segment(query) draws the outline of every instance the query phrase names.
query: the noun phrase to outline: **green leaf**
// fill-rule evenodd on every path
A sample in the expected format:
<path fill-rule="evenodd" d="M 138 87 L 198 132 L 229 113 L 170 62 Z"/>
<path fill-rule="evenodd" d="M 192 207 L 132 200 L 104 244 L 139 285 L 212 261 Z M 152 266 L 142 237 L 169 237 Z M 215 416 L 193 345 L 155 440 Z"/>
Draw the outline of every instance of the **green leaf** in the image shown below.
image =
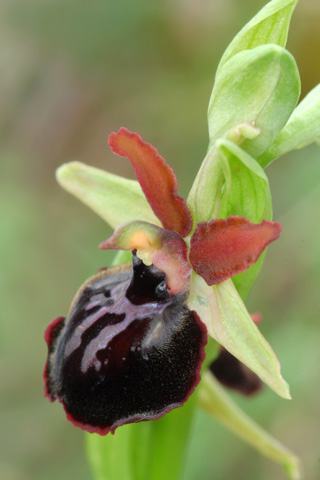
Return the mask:
<path fill-rule="evenodd" d="M 243 51 L 234 56 L 221 68 L 210 99 L 208 110 L 208 118 L 210 145 L 214 145 L 217 139 L 222 137 L 233 127 L 244 122 L 252 125 L 260 129 L 260 135 L 253 139 L 247 139 L 241 144 L 242 148 L 255 158 L 261 155 L 272 143 L 279 132 L 286 123 L 297 103 L 300 93 L 300 84 L 299 73 L 294 59 L 291 54 L 281 47 L 269 44 Z"/>
<path fill-rule="evenodd" d="M 158 225 L 159 221 L 154 214 L 144 195 L 138 182 L 124 178 L 84 164 L 79 162 L 71 162 L 58 168 L 56 175 L 59 183 L 63 188 L 76 197 L 88 206 L 108 223 L 111 227 L 115 228 L 126 222 L 139 219 Z"/>
<path fill-rule="evenodd" d="M 207 327 L 209 334 L 232 354 L 253 371 L 271 388 L 280 396 L 287 399 L 291 398 L 288 386 L 281 375 L 279 362 L 271 347 L 252 320 L 235 287 L 230 279 L 219 284 L 209 287 L 202 278 L 193 273 L 191 278 L 190 297 L 188 302 L 189 308 L 194 309 L 198 314 Z"/>
<path fill-rule="evenodd" d="M 301 465 L 299 459 L 288 449 L 257 424 L 244 412 L 234 403 L 210 372 L 206 372 L 203 377 L 200 387 L 199 400 L 200 405 L 212 416 L 219 421 L 263 455 L 282 466 L 291 480 L 300 480 L 302 477 Z"/>
<path fill-rule="evenodd" d="M 263 155 L 257 159 L 262 167 L 265 167 L 275 159 L 294 149 L 301 148 L 319 140 L 320 136 L 320 84 L 308 93 L 308 94 L 299 104 L 292 114 L 287 123 L 277 136 L 273 143 Z"/>
<path fill-rule="evenodd" d="M 104 437 L 94 434 L 86 434 L 88 457 L 96 480 L 164 480 L 179 480 L 182 476 L 188 440 L 198 394 L 194 393 L 182 408 L 175 409 L 158 420 L 125 425 L 117 429 L 114 435 L 109 434 Z"/>
<path fill-rule="evenodd" d="M 242 29 L 235 37 L 227 48 L 222 57 L 218 67 L 218 73 L 221 68 L 231 57 L 244 50 L 252 49 L 258 46 L 266 44 L 276 44 L 284 48 L 287 40 L 288 31 L 292 14 L 294 10 L 298 0 L 273 0 L 263 7 Z"/>

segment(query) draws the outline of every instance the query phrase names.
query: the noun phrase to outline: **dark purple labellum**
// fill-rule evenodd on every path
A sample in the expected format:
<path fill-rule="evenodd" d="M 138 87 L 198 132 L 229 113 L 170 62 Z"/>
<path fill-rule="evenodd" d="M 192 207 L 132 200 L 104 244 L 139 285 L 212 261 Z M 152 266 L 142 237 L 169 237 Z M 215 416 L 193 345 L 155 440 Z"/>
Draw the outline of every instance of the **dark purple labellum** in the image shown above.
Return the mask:
<path fill-rule="evenodd" d="M 226 386 L 235 390 L 245 395 L 251 395 L 259 391 L 263 385 L 259 377 L 251 370 L 225 349 L 221 349 L 220 353 L 210 366 L 211 371 L 220 382 Z"/>
<path fill-rule="evenodd" d="M 206 329 L 195 312 L 189 310 L 185 304 L 188 292 L 173 295 L 167 290 L 165 274 L 152 266 L 145 266 L 134 254 L 133 264 L 102 271 L 83 286 L 74 299 L 67 320 L 60 316 L 47 328 L 45 336 L 49 352 L 44 374 L 45 384 L 45 395 L 52 401 L 58 399 L 64 406 L 68 418 L 74 424 L 90 432 L 96 432 L 103 435 L 123 424 L 159 418 L 174 408 L 181 406 L 194 390 L 200 379 L 200 369 L 204 356 L 204 347 L 207 340 Z"/>

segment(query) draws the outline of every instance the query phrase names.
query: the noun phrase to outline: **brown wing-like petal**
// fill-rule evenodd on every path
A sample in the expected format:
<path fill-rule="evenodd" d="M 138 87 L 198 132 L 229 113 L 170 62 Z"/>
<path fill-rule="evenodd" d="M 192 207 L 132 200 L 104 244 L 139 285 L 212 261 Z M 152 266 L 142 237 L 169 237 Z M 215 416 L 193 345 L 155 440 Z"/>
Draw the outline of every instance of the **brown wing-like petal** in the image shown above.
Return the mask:
<path fill-rule="evenodd" d="M 114 153 L 129 159 L 135 171 L 136 176 L 147 199 L 155 214 L 160 220 L 166 229 L 175 231 L 184 237 L 189 233 L 192 227 L 192 218 L 188 207 L 184 199 L 177 194 L 178 185 L 174 172 L 151 144 L 145 143 L 139 135 L 122 127 L 117 133 L 112 133 L 109 138 L 109 145 Z"/>
<path fill-rule="evenodd" d="M 209 286 L 223 281 L 245 270 L 255 263 L 267 245 L 278 238 L 281 228 L 280 223 L 263 220 L 261 224 L 254 224 L 243 217 L 231 216 L 226 219 L 218 219 L 207 222 L 199 223 L 191 239 L 190 261 L 196 273 L 202 276 Z"/>

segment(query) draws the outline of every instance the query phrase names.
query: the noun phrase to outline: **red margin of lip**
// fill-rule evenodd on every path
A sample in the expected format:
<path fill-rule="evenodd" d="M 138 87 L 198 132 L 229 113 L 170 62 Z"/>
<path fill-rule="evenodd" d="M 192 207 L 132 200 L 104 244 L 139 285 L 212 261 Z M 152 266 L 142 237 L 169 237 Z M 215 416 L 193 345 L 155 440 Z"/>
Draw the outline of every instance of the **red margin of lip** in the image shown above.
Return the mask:
<path fill-rule="evenodd" d="M 52 342 L 54 338 L 54 331 L 59 324 L 66 319 L 64 318 L 66 317 L 60 316 L 55 319 L 49 324 L 44 333 L 44 338 L 48 346 L 49 352 L 48 356 L 43 373 L 44 387 L 44 397 L 46 397 L 52 402 L 56 399 L 50 394 L 49 389 L 49 372 L 48 365 L 49 361 L 50 349 Z"/>

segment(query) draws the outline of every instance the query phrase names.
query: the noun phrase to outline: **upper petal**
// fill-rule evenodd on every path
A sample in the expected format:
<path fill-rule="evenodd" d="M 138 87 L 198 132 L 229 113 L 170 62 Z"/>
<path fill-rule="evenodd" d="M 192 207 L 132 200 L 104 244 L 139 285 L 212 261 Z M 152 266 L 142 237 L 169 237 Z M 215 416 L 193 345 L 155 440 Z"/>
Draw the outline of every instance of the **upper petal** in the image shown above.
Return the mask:
<path fill-rule="evenodd" d="M 189 233 L 192 227 L 192 218 L 188 207 L 184 199 L 177 194 L 177 181 L 173 171 L 152 145 L 145 143 L 139 135 L 122 127 L 117 133 L 112 133 L 109 138 L 109 144 L 113 152 L 129 159 L 135 171 L 136 176 L 147 199 L 154 212 L 166 229 L 173 230 L 184 237 Z"/>
<path fill-rule="evenodd" d="M 207 222 L 199 223 L 191 239 L 190 261 L 195 271 L 204 278 L 208 285 L 212 285 L 223 281 L 247 269 L 251 265 L 256 262 L 266 246 L 272 241 L 277 239 L 282 228 L 278 222 L 271 222 L 264 220 L 259 224 L 254 224 L 243 217 L 231 216 L 226 219 L 218 219 Z"/>

